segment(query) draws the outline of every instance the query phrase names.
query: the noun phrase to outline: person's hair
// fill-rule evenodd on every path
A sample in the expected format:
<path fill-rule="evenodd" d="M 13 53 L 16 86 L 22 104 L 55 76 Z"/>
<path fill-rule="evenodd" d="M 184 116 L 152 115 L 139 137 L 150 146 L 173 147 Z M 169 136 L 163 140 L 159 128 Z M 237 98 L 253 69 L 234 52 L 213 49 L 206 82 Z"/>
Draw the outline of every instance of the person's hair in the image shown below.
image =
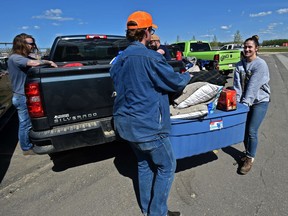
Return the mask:
<path fill-rule="evenodd" d="M 13 39 L 12 53 L 14 54 L 18 54 L 27 57 L 30 53 L 31 49 L 27 46 L 25 38 L 33 38 L 32 36 L 25 33 L 22 33 L 18 35 Z"/>
<path fill-rule="evenodd" d="M 126 38 L 130 41 L 142 41 L 145 35 L 145 32 L 146 28 L 144 29 L 127 29 L 126 32 Z M 131 21 L 130 20 L 127 24 L 127 26 L 133 26 L 138 25 L 135 22 Z"/>
<path fill-rule="evenodd" d="M 38 47 L 37 46 L 35 38 L 31 35 L 27 35 L 30 37 L 27 37 L 32 39 L 34 44 L 33 47 L 33 51 L 36 51 L 34 50 L 39 51 Z"/>
<path fill-rule="evenodd" d="M 259 36 L 258 35 L 254 35 L 251 37 L 246 39 L 244 43 L 246 43 L 248 41 L 253 41 L 256 47 L 259 47 Z"/>

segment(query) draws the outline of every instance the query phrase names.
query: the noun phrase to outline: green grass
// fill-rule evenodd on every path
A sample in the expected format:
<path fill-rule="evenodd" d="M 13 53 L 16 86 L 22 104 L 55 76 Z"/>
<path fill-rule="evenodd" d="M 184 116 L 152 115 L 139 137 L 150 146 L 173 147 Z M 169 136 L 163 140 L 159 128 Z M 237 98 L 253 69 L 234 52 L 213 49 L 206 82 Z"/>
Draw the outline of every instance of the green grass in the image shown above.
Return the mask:
<path fill-rule="evenodd" d="M 288 52 L 288 47 L 260 47 L 259 52 Z"/>

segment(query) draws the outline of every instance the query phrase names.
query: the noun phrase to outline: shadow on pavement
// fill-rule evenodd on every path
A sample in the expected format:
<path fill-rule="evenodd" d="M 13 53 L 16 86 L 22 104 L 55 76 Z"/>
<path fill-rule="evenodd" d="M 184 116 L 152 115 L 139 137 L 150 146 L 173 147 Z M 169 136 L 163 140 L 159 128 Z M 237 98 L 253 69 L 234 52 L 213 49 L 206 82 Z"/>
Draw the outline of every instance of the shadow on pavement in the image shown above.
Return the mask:
<path fill-rule="evenodd" d="M 213 161 L 218 159 L 218 156 L 212 151 L 210 152 L 205 153 L 197 155 L 196 155 L 189 157 L 177 160 L 177 164 L 176 173 L 179 172 L 189 169 L 194 168 L 201 165 L 206 164 Z"/>
<path fill-rule="evenodd" d="M 115 142 L 107 143 L 106 144 L 88 147 L 56 153 L 49 155 L 54 164 L 52 168 L 53 172 L 61 172 L 67 169 L 86 164 L 93 163 L 113 158 L 115 158 L 114 161 L 115 166 L 120 174 L 131 179 L 133 183 L 133 188 L 139 205 L 139 192 L 138 188 L 137 165 L 137 161 L 135 156 L 133 152 L 128 143 L 124 142 L 116 141 Z M 209 152 L 204 154 L 198 155 L 183 159 L 177 159 L 177 168 L 176 172 L 180 172 L 189 169 L 211 162 L 218 159 L 217 155 L 212 152 Z"/>
<path fill-rule="evenodd" d="M 139 207 L 140 207 L 139 193 L 138 182 L 137 161 L 136 157 L 133 152 L 131 148 L 130 149 L 129 144 L 125 143 L 123 149 L 121 149 L 115 158 L 114 163 L 116 167 L 120 174 L 131 179 L 133 183 L 133 187 L 135 194 Z M 208 163 L 218 159 L 217 155 L 215 155 L 212 151 L 208 153 L 177 160 L 177 167 L 176 172 L 180 172 L 189 169 Z"/>
<path fill-rule="evenodd" d="M 229 147 L 222 148 L 222 151 L 231 156 L 237 163 L 238 164 L 242 163 L 241 162 L 241 158 L 245 156 L 244 152 L 240 151 L 237 149 L 231 146 L 227 146 Z"/>
<path fill-rule="evenodd" d="M 115 166 L 121 175 L 128 177 L 132 179 L 137 179 L 137 163 L 136 158 L 133 152 L 128 143 L 118 141 L 113 142 L 94 146 L 75 149 L 67 151 L 50 154 L 50 158 L 53 162 L 54 166 L 51 168 L 55 172 L 61 172 L 67 169 L 87 164 L 114 158 L 114 162 Z M 181 159 L 177 159 L 177 167 L 176 172 L 180 172 L 189 169 L 211 162 L 218 159 L 217 155 L 212 152 L 202 154 L 193 156 Z"/>
<path fill-rule="evenodd" d="M 112 158 L 123 157 L 122 155 L 132 154 L 130 152 L 130 148 L 126 143 L 120 142 L 116 142 L 107 143 L 94 146 L 80 148 L 61 152 L 50 154 L 50 159 L 53 161 L 54 165 L 52 168 L 53 171 L 58 172 L 64 171 L 67 169 L 87 164 L 105 160 Z"/>
<path fill-rule="evenodd" d="M 1 127 L 0 134 L 0 142 L 1 140 L 0 149 L 0 184 L 4 178 L 7 171 L 10 165 L 11 159 L 13 155 L 17 145 L 18 141 L 18 118 L 17 113 L 14 113 L 13 115 L 7 124 L 3 127 Z"/>
<path fill-rule="evenodd" d="M 240 171 L 240 169 L 243 163 L 244 162 L 240 160 L 245 156 L 245 153 L 231 146 L 227 146 L 229 147 L 222 148 L 222 151 L 229 155 L 233 158 L 234 158 L 235 162 L 234 164 L 236 167 L 236 165 L 238 166 L 237 170 L 237 174 L 242 175 L 243 175 Z"/>

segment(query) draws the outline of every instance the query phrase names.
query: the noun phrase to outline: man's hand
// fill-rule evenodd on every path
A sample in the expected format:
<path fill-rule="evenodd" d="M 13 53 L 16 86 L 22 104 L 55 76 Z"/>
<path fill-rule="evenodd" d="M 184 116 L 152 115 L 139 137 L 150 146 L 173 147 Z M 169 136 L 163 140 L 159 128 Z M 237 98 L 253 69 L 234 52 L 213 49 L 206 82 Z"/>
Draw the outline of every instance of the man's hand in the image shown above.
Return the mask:
<path fill-rule="evenodd" d="M 157 52 L 163 55 L 165 54 L 165 51 L 162 49 L 158 49 Z"/>

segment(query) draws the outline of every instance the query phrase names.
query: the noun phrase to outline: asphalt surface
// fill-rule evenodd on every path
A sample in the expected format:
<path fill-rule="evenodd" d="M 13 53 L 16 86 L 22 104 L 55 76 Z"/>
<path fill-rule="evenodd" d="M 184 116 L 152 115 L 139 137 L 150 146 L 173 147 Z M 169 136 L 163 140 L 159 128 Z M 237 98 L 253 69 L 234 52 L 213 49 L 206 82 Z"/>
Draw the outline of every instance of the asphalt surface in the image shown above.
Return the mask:
<path fill-rule="evenodd" d="M 137 181 L 136 165 L 135 158 L 129 147 L 124 143 L 112 143 L 105 145 L 85 148 L 64 152 L 51 157 L 47 155 L 23 156 L 17 144 L 17 116 L 13 116 L 9 123 L 0 133 L 0 181 L 0 215 L 11 216 L 17 215 L 42 216 L 72 216 L 76 215 L 93 216 L 134 216 L 141 215 L 137 200 L 137 193 L 134 189 Z M 242 143 L 212 152 L 178 160 L 176 174 L 169 199 L 169 209 L 174 210 L 180 210 L 184 216 L 276 216 L 288 216 L 288 179 L 287 175 L 288 165 L 287 161 L 288 155 L 287 141 L 288 137 L 287 129 L 288 111 L 288 53 L 260 54 L 268 63 L 271 76 L 272 100 L 266 117 L 259 131 L 259 144 L 256 158 L 251 172 L 244 176 L 237 173 L 237 163 L 244 149 Z M 227 85 L 231 84 L 231 77 Z"/>

